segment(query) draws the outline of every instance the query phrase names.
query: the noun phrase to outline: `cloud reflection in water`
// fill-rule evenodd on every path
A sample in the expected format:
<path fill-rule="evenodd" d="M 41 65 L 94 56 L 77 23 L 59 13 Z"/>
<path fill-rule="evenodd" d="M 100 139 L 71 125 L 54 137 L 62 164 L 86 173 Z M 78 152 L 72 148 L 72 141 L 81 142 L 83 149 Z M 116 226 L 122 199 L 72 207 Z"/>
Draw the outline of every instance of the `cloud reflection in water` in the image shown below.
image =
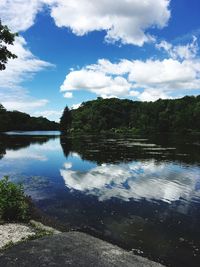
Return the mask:
<path fill-rule="evenodd" d="M 103 164 L 88 171 L 82 172 L 73 170 L 71 164 L 65 164 L 64 168 L 60 170 L 61 175 L 63 178 L 67 187 L 73 189 L 81 191 L 89 195 L 97 196 L 100 201 L 108 200 L 113 197 L 126 201 L 132 199 L 139 200 L 143 198 L 150 201 L 155 200 L 161 200 L 170 203 L 181 198 L 189 200 L 196 195 L 198 197 L 199 191 L 195 192 L 195 187 L 197 182 L 197 178 L 200 178 L 197 170 L 184 167 L 180 165 L 176 165 L 165 162 L 161 163 L 156 163 L 153 159 L 152 161 L 138 162 L 133 162 L 129 164 L 121 164 L 117 165 L 111 164 Z"/>
<path fill-rule="evenodd" d="M 10 160 L 19 160 L 19 159 L 23 160 L 27 159 L 42 161 L 46 161 L 49 159 L 44 155 L 43 155 L 36 151 L 32 151 L 32 153 L 31 153 L 25 149 L 20 149 L 22 150 L 15 151 L 11 150 L 7 150 L 6 154 L 5 159 Z"/>

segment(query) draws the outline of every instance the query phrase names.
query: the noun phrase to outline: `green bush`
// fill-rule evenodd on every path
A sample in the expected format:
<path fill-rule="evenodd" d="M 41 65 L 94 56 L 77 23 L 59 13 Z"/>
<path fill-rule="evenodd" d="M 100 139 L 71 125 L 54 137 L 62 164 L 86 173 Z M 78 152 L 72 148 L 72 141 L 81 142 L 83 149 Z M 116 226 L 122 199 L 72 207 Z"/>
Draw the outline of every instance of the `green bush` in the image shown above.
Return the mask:
<path fill-rule="evenodd" d="M 23 188 L 21 185 L 13 184 L 15 183 L 10 182 L 8 177 L 4 177 L 0 182 L 0 219 L 6 221 L 24 221 L 28 220 L 29 214 L 29 206 L 27 200 L 27 199 L 24 193 Z"/>

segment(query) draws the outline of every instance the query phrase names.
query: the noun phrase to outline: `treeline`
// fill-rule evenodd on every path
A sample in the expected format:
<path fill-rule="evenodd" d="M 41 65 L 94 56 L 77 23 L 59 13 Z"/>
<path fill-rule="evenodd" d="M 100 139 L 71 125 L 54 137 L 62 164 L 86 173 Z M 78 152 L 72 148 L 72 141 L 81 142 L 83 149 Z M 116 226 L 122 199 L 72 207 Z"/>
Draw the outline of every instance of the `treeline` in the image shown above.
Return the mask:
<path fill-rule="evenodd" d="M 45 130 L 59 130 L 59 124 L 55 122 L 50 121 L 47 119 L 43 117 L 32 117 L 29 115 L 25 113 L 17 111 L 7 111 L 0 103 L 0 132 L 16 130 L 19 131 L 24 131 Z"/>
<path fill-rule="evenodd" d="M 189 131 L 200 132 L 200 95 L 198 96 L 186 96 L 180 99 L 166 100 L 162 100 L 160 99 L 154 102 L 144 102 L 127 100 L 121 100 L 116 98 L 106 99 L 99 98 L 96 100 L 85 102 L 76 110 L 68 111 L 68 115 L 63 113 L 63 117 L 72 117 L 66 121 L 71 121 L 71 131 L 99 132 L 103 130 L 106 131 L 122 132 L 131 131 L 135 133 L 162 132 L 180 132 Z M 65 126 L 69 128 L 69 123 Z"/>

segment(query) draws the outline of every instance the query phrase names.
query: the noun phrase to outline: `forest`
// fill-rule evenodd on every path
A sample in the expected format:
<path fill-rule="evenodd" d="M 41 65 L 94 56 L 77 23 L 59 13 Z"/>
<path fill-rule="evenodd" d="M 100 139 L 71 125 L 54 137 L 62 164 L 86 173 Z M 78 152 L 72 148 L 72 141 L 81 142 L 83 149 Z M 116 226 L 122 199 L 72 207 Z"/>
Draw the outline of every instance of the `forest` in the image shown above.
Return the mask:
<path fill-rule="evenodd" d="M 59 130 L 59 124 L 53 121 L 49 121 L 47 118 L 41 117 L 33 117 L 28 114 L 22 112 L 16 111 L 7 111 L 0 103 L 0 132 L 10 131 L 15 130 L 20 131 L 24 131 L 45 130 Z"/>
<path fill-rule="evenodd" d="M 71 111 L 66 107 L 61 118 L 61 129 L 70 129 L 70 132 L 77 132 L 81 131 L 86 132 L 99 132 L 103 131 L 124 132 L 129 131 L 135 133 L 167 132 L 200 132 L 200 95 L 198 96 L 186 96 L 180 99 L 170 99 L 162 100 L 160 99 L 154 102 L 146 102 L 134 101 L 125 99 L 123 100 L 116 98 L 104 99 L 99 97 L 95 100 L 83 102 L 79 108 Z"/>

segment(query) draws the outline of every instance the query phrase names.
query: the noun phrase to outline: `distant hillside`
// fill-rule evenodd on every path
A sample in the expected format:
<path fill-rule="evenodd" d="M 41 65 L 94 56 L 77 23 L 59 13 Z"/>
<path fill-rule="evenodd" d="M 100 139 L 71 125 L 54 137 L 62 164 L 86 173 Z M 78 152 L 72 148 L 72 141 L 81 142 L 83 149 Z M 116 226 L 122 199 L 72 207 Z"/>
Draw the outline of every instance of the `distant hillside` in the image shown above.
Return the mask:
<path fill-rule="evenodd" d="M 168 100 L 162 100 L 160 99 L 154 102 L 145 102 L 126 100 L 121 100 L 116 98 L 106 99 L 99 98 L 96 100 L 85 102 L 77 109 L 71 111 L 72 122 L 71 125 L 71 131 L 86 131 L 99 132 L 103 130 L 107 131 L 111 130 L 115 132 L 125 131 L 129 130 L 135 133 L 158 132 L 178 132 L 191 131 L 200 132 L 200 96 L 195 97 L 193 96 L 186 96 L 180 99 Z"/>
<path fill-rule="evenodd" d="M 0 132 L 6 131 L 10 131 L 15 130 L 21 131 L 46 130 L 58 130 L 59 128 L 59 124 L 55 122 L 49 120 L 43 117 L 32 117 L 29 115 L 25 113 L 17 111 L 7 111 L 0 103 Z"/>

